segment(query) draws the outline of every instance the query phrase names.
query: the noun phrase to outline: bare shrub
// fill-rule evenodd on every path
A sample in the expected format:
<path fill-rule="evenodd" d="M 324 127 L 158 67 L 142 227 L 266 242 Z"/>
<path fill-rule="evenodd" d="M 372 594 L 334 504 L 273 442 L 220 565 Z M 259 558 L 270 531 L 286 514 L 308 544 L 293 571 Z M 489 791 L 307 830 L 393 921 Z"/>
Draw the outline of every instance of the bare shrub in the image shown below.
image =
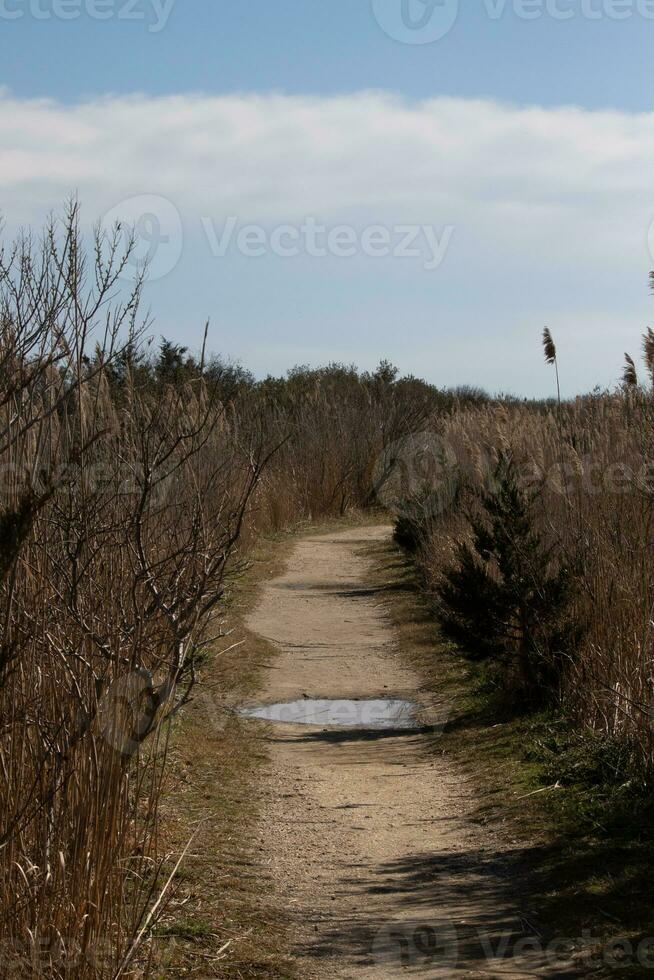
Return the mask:
<path fill-rule="evenodd" d="M 119 255 L 119 232 L 96 236 L 94 267 L 86 268 L 73 204 L 61 229 L 53 222 L 40 245 L 25 239 L 0 260 L 0 465 L 2 471 L 0 533 L 0 957 L 15 974 L 81 978 L 120 975 L 127 967 L 160 885 L 162 861 L 156 834 L 158 803 L 165 778 L 168 720 L 192 685 L 195 657 L 210 637 L 212 615 L 221 600 L 237 542 L 267 453 L 255 429 L 244 434 L 228 415 L 202 374 L 186 385 L 161 384 L 141 389 L 130 374 L 128 353 L 138 347 L 140 282 L 121 302 L 115 296 L 125 255 Z M 117 385 L 114 369 L 120 361 L 128 366 Z"/>

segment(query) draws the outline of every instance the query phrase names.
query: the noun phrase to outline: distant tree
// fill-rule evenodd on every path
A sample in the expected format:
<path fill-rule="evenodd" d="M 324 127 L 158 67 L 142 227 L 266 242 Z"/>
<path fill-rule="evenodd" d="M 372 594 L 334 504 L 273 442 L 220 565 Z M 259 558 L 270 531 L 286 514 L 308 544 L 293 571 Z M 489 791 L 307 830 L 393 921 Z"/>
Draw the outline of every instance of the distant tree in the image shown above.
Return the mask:
<path fill-rule="evenodd" d="M 152 365 L 145 350 L 134 341 L 126 345 L 109 367 L 109 380 L 114 386 L 123 387 L 129 377 L 137 387 L 142 388 L 151 383 L 153 379 Z"/>
<path fill-rule="evenodd" d="M 452 392 L 456 398 L 460 406 L 481 406 L 487 403 L 491 400 L 487 392 L 482 388 L 475 386 L 463 384 L 454 388 Z"/>
<path fill-rule="evenodd" d="M 188 356 L 188 348 L 174 343 L 162 337 L 158 358 L 155 363 L 154 368 L 156 379 L 161 382 L 178 384 L 199 374 L 199 367 L 191 356 Z"/>
<path fill-rule="evenodd" d="M 216 393 L 218 398 L 224 403 L 232 401 L 241 393 L 254 389 L 256 382 L 253 374 L 239 364 L 235 364 L 224 360 L 215 354 L 210 359 L 204 370 L 204 378 Z"/>
<path fill-rule="evenodd" d="M 392 384 L 397 380 L 399 373 L 399 369 L 386 359 L 381 359 L 379 364 L 372 376 L 373 381 L 380 385 L 388 386 Z"/>

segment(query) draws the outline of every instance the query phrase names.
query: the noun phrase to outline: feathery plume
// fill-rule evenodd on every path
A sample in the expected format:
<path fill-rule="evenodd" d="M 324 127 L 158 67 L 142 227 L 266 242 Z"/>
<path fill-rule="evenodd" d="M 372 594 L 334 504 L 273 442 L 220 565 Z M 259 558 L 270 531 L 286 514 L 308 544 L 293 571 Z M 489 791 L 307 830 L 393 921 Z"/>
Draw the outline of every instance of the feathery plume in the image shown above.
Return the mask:
<path fill-rule="evenodd" d="M 556 348 L 552 336 L 548 327 L 545 327 L 543 331 L 542 341 L 545 355 L 545 359 L 548 364 L 554 364 L 556 361 Z"/>
<path fill-rule="evenodd" d="M 643 336 L 643 350 L 645 362 L 648 370 L 654 377 L 654 332 L 650 326 L 647 330 Z"/>
<path fill-rule="evenodd" d="M 638 383 L 636 368 L 633 360 L 628 353 L 625 353 L 625 366 L 623 370 L 623 382 L 625 386 L 635 387 Z"/>

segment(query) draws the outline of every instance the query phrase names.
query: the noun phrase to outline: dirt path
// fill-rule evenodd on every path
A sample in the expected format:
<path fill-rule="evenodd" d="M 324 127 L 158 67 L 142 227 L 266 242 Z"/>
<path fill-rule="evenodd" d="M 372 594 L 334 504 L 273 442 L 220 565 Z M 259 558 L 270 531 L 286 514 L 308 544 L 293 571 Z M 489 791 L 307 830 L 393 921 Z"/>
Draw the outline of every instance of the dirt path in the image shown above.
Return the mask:
<path fill-rule="evenodd" d="M 439 730 L 380 731 L 314 727 L 253 721 L 269 745 L 271 760 L 262 791 L 264 799 L 259 846 L 263 873 L 272 876 L 272 899 L 287 910 L 292 921 L 293 959 L 300 978 L 377 978 L 411 976 L 523 977 L 572 975 L 560 966 L 548 967 L 542 954 L 487 957 L 505 942 L 515 955 L 514 941 L 525 937 L 515 885 L 506 874 L 505 849 L 471 821 L 472 789 L 432 743 Z M 282 651 L 270 670 L 261 703 L 284 701 L 305 697 L 409 697 L 420 702 L 425 723 L 437 722 L 443 710 L 420 689 L 417 677 L 404 666 L 383 608 L 383 595 L 367 586 L 366 546 L 390 534 L 388 527 L 366 527 L 300 540 L 283 575 L 269 583 L 247 626 L 274 643 Z"/>

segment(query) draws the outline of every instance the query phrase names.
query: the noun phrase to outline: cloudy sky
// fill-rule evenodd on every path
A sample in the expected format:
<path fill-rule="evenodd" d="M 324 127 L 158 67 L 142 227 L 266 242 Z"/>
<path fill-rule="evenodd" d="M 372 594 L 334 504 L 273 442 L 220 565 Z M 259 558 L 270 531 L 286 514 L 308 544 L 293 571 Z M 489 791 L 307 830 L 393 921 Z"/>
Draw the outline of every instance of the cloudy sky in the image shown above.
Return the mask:
<path fill-rule="evenodd" d="M 649 81 L 654 20 L 654 0 L 479 0 L 458 10 L 453 0 L 276 0 L 27 0 L 0 0 L 0 200 L 7 238 L 27 224 L 36 227 L 72 193 L 78 194 L 88 229 L 97 219 L 134 221 L 139 237 L 138 257 L 149 256 L 151 280 L 145 293 L 159 333 L 196 348 L 209 317 L 212 348 L 246 363 L 260 375 L 281 372 L 294 364 L 340 360 L 371 368 L 382 356 L 440 385 L 470 383 L 522 394 L 549 393 L 553 380 L 540 355 L 539 334 L 549 324 L 559 347 L 563 390 L 568 394 L 617 381 L 625 350 L 638 354 L 640 332 L 654 319 L 647 274 L 654 265 L 654 126 Z"/>

